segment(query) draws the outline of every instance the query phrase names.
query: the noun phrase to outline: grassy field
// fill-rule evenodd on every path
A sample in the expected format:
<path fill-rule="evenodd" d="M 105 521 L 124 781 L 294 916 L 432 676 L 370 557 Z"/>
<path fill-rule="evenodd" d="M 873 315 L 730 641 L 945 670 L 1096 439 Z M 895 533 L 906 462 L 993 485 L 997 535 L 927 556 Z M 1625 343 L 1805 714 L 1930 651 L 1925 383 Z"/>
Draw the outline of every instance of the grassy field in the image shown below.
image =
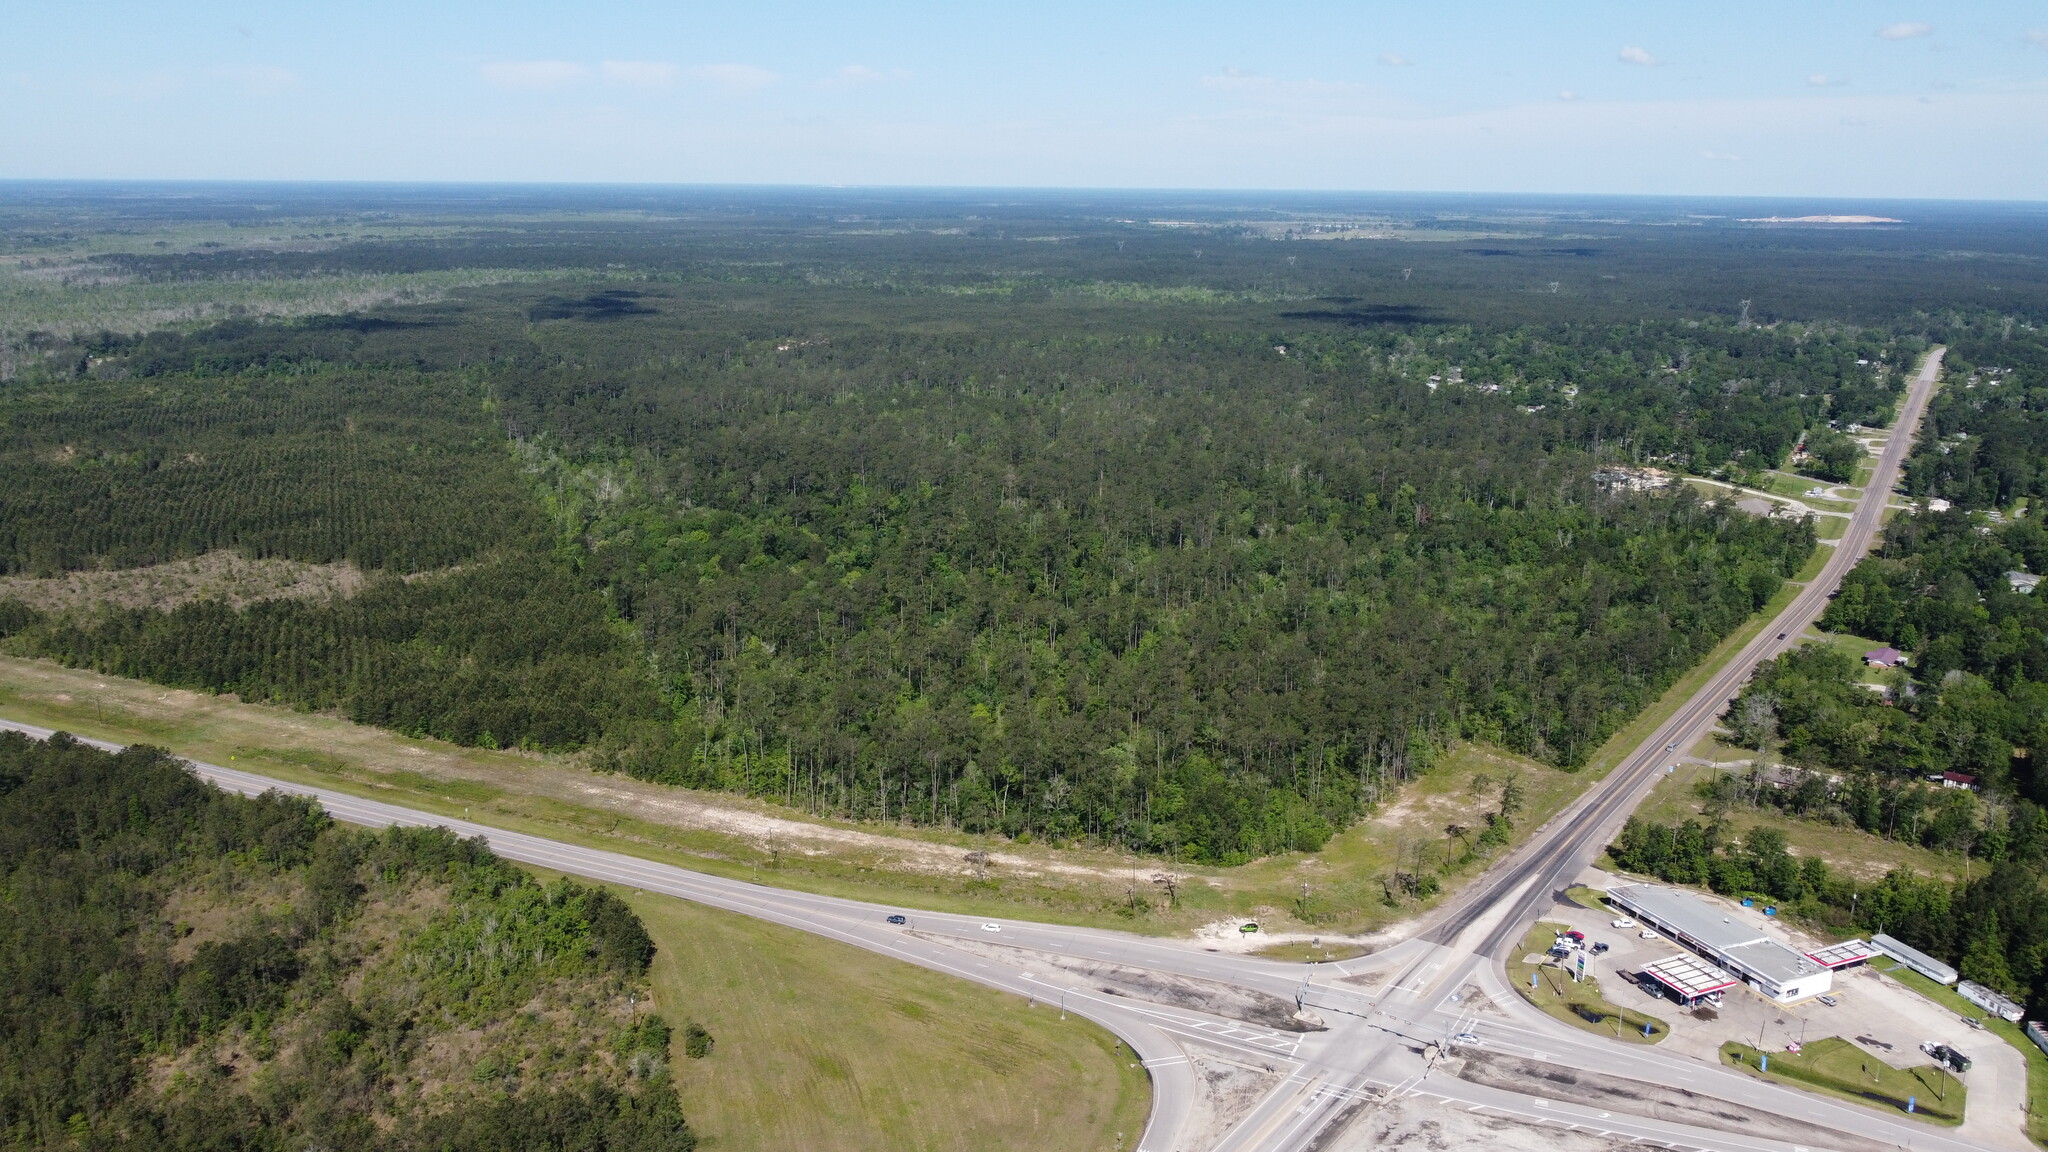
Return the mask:
<path fill-rule="evenodd" d="M 1798 1055 L 1783 1051 L 1769 1052 L 1769 1069 L 1757 1072 L 1762 1053 L 1748 1045 L 1732 1042 L 1723 1045 L 1721 1051 L 1723 1063 L 1796 1086 L 1889 1110 L 1904 1112 L 1910 1097 L 1914 1101 L 1915 1117 L 1939 1124 L 1960 1125 L 1968 1093 L 1961 1081 L 1932 1064 L 1906 1069 L 1895 1068 L 1838 1037 L 1828 1037 L 1806 1044 Z"/>
<path fill-rule="evenodd" d="M 2048 1056 L 2026 1036 L 2021 1026 L 1990 1015 L 1962 998 L 1955 990 L 1902 967 L 1878 969 L 1884 975 L 1899 982 L 1957 1014 L 1980 1019 L 1988 1032 L 1993 1033 L 2020 1051 L 2027 1062 L 2028 1074 L 2027 1132 L 2036 1144 L 2048 1147 Z"/>
<path fill-rule="evenodd" d="M 692 1020 L 709 1030 L 716 1044 L 708 1057 L 693 1061 L 678 1049 L 672 1067 L 686 1113 L 708 1152 L 960 1150 L 1051 1149 L 1091 1152 L 1134 1148 L 1150 1108 L 1149 1080 L 1128 1049 L 1096 1024 L 1039 1005 L 791 929 L 661 896 L 626 894 L 660 947 L 652 974 L 658 1006 L 678 1032 Z"/>
<path fill-rule="evenodd" d="M 1782 831 L 1795 855 L 1822 857 L 1834 868 L 1867 883 L 1896 868 L 1906 868 L 1918 873 L 1947 879 L 1961 871 L 1958 860 L 1920 847 L 1872 835 L 1852 826 L 1838 826 L 1795 818 L 1768 807 L 1752 809 L 1737 806 L 1723 814 L 1730 837 L 1738 839 L 1749 828 L 1766 827 Z M 1699 785 L 1720 770 L 1708 764 L 1683 763 L 1677 772 L 1663 776 L 1635 814 L 1648 822 L 1669 824 L 1689 820 L 1705 820 L 1706 801 L 1699 795 Z M 1748 751 L 1717 744 L 1714 757 L 1747 758 Z"/>
<path fill-rule="evenodd" d="M 1853 499 L 1847 501 L 1805 496 L 1809 489 L 1818 488 L 1829 491 L 1839 491 L 1851 497 L 1861 496 L 1860 489 L 1852 485 L 1833 483 L 1785 472 L 1772 472 L 1767 474 L 1768 484 L 1763 490 L 1781 496 L 1797 500 L 1817 510 L 1851 512 L 1855 507 Z"/>
<path fill-rule="evenodd" d="M 1658 1019 L 1614 1004 L 1602 997 L 1597 979 L 1589 976 L 1575 982 L 1566 970 L 1555 965 L 1529 963 L 1525 957 L 1545 953 L 1566 925 L 1541 921 L 1532 928 L 1506 966 L 1509 981 L 1526 1000 L 1550 1015 L 1580 1029 L 1633 1043 L 1656 1043 L 1669 1034 L 1669 1025 Z"/>
<path fill-rule="evenodd" d="M 1585 770 L 1570 774 L 1497 748 L 1460 743 L 1381 811 L 1335 836 L 1319 854 L 1282 854 L 1230 869 L 1196 867 L 1104 849 L 1015 845 L 945 830 L 818 819 L 773 804 L 721 793 L 698 793 L 588 772 L 577 757 L 487 751 L 410 738 L 340 720 L 64 668 L 48 662 L 0 656 L 0 716 L 109 740 L 160 744 L 195 758 L 242 767 L 297 784 L 320 786 L 725 875 L 835 895 L 882 901 L 908 899 L 933 910 L 1022 917 L 1173 935 L 1232 917 L 1256 918 L 1272 932 L 1341 941 L 1417 915 L 1443 896 L 1420 899 L 1393 890 L 1395 872 L 1439 875 L 1445 895 L 1487 863 L 1465 855 L 1466 840 L 1449 829 L 1478 827 L 1511 775 L 1526 795 L 1512 843 L 1519 844 L 1623 759 L 1769 621 L 1797 591 L 1791 585 L 1596 753 Z M 975 850 L 999 857 L 984 876 L 962 862 Z M 1322 949 L 1302 942 L 1302 959 L 1321 958 Z M 1160 877 L 1178 877 L 1169 899 Z M 1806 577 L 1825 560 L 1818 549 Z"/>
<path fill-rule="evenodd" d="M 1388 904 L 1382 877 L 1398 863 L 1439 863 L 1458 847 L 1443 827 L 1497 801 L 1501 780 L 1517 774 L 1527 797 L 1517 836 L 1524 837 L 1577 794 L 1586 779 L 1497 750 L 1461 745 L 1380 814 L 1339 834 L 1320 854 L 1276 856 L 1232 869 L 1194 867 L 1102 849 L 1013 845 L 948 831 L 808 818 L 785 807 L 722 793 L 702 793 L 591 773 L 574 757 L 487 751 L 410 738 L 340 720 L 65 668 L 48 662 L 0 656 L 0 716 L 108 740 L 159 744 L 195 758 L 570 842 L 628 852 L 710 873 L 859 899 L 913 901 L 924 908 L 968 914 L 1009 915 L 1167 935 L 1229 918 L 1256 918 L 1270 930 L 1339 938 L 1412 915 L 1423 905 L 1409 898 Z M 983 879 L 963 859 L 977 848 L 998 857 Z M 1170 903 L 1154 878 L 1169 873 L 1180 878 Z"/>

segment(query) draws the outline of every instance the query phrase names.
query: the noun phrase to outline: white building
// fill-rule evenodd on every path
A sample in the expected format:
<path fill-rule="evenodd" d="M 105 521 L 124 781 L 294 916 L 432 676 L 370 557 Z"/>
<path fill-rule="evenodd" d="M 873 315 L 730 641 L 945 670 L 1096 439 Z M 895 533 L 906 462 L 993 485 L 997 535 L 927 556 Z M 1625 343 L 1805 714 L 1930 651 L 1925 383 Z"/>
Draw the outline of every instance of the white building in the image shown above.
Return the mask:
<path fill-rule="evenodd" d="M 1833 970 L 1863 962 L 1876 952 L 1854 940 L 1809 956 L 1736 918 L 1731 912 L 1685 891 L 1646 884 L 1629 884 L 1610 889 L 1608 895 L 1616 905 L 1734 975 L 1774 1002 L 1790 1003 L 1830 991 Z"/>

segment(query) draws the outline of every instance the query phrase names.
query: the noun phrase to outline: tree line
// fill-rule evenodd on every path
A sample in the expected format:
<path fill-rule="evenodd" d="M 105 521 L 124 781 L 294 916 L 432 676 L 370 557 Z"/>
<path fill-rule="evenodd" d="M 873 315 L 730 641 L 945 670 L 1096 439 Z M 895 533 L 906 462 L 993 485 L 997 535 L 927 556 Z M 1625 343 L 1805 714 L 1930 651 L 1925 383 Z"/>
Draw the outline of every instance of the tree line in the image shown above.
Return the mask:
<path fill-rule="evenodd" d="M 16 1146 L 265 1150 L 327 1145 L 386 1150 L 555 1149 L 687 1150 L 695 1145 L 665 1071 L 670 1029 L 642 1008 L 653 945 L 631 908 L 605 890 L 560 880 L 544 886 L 482 847 L 439 830 L 357 831 L 336 826 L 307 801 L 273 794 L 243 799 L 200 782 L 162 750 L 136 747 L 111 755 L 59 735 L 46 742 L 0 734 L 0 1091 L 0 1134 Z M 460 1073 L 432 1097 L 406 1090 L 410 1079 Z"/>

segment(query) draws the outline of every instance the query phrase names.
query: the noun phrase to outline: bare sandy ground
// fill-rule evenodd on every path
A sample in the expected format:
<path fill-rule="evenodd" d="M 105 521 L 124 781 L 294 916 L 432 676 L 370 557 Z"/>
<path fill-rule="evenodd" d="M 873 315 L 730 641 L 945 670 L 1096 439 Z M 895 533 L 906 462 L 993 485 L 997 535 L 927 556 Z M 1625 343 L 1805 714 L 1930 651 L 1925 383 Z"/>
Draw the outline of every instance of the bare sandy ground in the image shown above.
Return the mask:
<path fill-rule="evenodd" d="M 350 563 L 312 564 L 280 559 L 253 560 L 224 549 L 198 557 L 144 567 L 115 570 L 81 570 L 50 578 L 19 576 L 0 577 L 0 598 L 13 598 L 41 611 L 55 613 L 102 604 L 126 608 L 153 607 L 166 609 L 204 598 L 222 599 L 237 609 L 251 602 L 274 599 L 312 599 L 353 594 L 367 581 L 364 573 Z"/>

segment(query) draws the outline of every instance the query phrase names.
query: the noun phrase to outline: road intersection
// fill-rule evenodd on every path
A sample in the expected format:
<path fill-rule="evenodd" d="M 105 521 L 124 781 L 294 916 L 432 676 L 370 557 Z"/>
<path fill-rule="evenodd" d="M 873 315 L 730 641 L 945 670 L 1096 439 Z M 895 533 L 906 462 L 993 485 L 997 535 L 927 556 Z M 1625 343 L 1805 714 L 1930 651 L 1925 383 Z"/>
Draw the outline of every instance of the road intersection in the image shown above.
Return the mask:
<path fill-rule="evenodd" d="M 1504 984 L 1503 954 L 1599 853 L 1678 747 L 1703 737 L 1755 664 L 1793 645 L 1826 605 L 1827 595 L 1870 546 L 1939 368 L 1938 348 L 1907 391 L 1896 428 L 1843 538 L 1820 572 L 1777 618 L 1607 777 L 1436 913 L 1418 935 L 1376 954 L 1347 962 L 1307 966 L 1215 951 L 1192 942 L 1014 920 L 990 921 L 831 897 L 717 877 L 617 853 L 453 819 L 331 790 L 303 787 L 213 764 L 191 763 L 198 776 L 245 795 L 273 789 L 312 795 L 338 819 L 364 825 L 444 826 L 464 836 L 482 836 L 505 858 L 762 918 L 1036 1000 L 1092 1019 L 1118 1035 L 1150 1072 L 1154 1093 L 1153 1113 L 1138 1148 L 1150 1152 L 1309 1152 L 1341 1146 L 1345 1130 L 1387 1098 L 1416 1098 L 1439 1107 L 1672 1148 L 1748 1152 L 1892 1146 L 1935 1152 L 2026 1146 L 2013 1116 L 2005 1126 L 1951 1130 L 1781 1086 L 1694 1059 L 1571 1029 L 1527 1004 Z M 1658 1116 L 1489 1086 L 1439 1068 L 1462 1047 L 1611 1079 L 1681 1088 L 1729 1110 L 1730 1122 L 1708 1127 Z M 1169 997 L 1150 1001 L 1078 976 L 1091 964 L 1246 990 L 1299 1007 L 1304 1024 L 1216 1011 Z M 1215 1051 L 1269 1072 L 1275 1086 L 1215 1138 L 1188 1130 L 1202 1091 L 1191 1055 Z M 46 738 L 48 730 L 0 720 L 0 726 Z M 1451 1038 L 1471 1032 L 1480 1040 L 1457 1046 Z M 1481 1024 L 1473 1004 L 1490 1006 Z"/>

